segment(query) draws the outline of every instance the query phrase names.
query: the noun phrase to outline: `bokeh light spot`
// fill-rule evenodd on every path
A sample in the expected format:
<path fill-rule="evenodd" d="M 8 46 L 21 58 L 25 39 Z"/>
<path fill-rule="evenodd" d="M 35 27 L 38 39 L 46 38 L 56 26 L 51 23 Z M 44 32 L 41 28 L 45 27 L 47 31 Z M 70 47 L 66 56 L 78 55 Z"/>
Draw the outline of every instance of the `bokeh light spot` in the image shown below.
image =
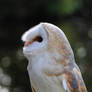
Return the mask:
<path fill-rule="evenodd" d="M 0 68 L 0 84 L 5 85 L 3 86 L 7 86 L 11 85 L 11 77 L 3 72 L 2 68 Z M 1 92 L 1 91 L 0 90 L 0 92 Z"/>
<path fill-rule="evenodd" d="M 7 88 L 3 87 L 0 86 L 0 92 L 9 92 L 9 90 Z"/>
<path fill-rule="evenodd" d="M 1 62 L 2 66 L 6 68 L 10 66 L 11 62 L 11 61 L 10 57 L 6 56 L 2 58 Z"/>
<path fill-rule="evenodd" d="M 84 58 L 85 57 L 87 53 L 86 54 L 86 49 L 83 47 L 81 47 L 77 49 L 77 54 L 79 57 L 80 58 Z"/>
<path fill-rule="evenodd" d="M 2 84 L 5 85 L 6 85 L 6 86 L 11 84 L 11 80 L 10 76 L 4 74 L 2 80 Z"/>
<path fill-rule="evenodd" d="M 16 55 L 17 59 L 21 60 L 25 59 L 24 58 L 22 50 L 18 49 L 20 50 L 17 50 Z"/>

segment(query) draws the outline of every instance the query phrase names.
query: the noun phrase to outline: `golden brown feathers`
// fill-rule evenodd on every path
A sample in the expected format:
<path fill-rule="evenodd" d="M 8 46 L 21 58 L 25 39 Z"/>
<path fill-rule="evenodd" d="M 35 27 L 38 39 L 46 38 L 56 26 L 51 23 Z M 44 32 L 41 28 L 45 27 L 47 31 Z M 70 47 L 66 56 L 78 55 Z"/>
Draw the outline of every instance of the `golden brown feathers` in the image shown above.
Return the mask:
<path fill-rule="evenodd" d="M 87 92 L 81 73 L 78 67 L 75 62 L 74 55 L 70 45 L 66 37 L 61 29 L 60 29 L 56 26 L 52 24 L 48 23 L 40 23 L 40 24 L 31 29 L 23 35 L 22 40 L 26 42 L 26 46 L 24 46 L 23 51 L 24 55 L 26 56 L 29 61 L 28 67 L 28 71 L 30 79 L 32 85 L 34 84 L 34 86 L 32 86 L 32 90 L 34 92 Z"/>

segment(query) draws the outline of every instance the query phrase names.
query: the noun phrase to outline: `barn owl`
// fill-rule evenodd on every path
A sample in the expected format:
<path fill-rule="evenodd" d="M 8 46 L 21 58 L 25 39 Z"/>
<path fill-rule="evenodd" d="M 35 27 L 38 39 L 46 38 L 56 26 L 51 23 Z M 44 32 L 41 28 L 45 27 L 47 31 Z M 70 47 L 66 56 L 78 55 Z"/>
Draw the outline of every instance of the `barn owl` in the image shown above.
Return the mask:
<path fill-rule="evenodd" d="M 76 63 L 75 62 L 74 55 L 69 43 L 65 35 L 61 29 L 60 29 L 56 26 L 52 24 L 48 23 L 40 23 L 23 34 L 22 39 L 25 43 L 23 49 L 24 56 L 28 59 L 28 66 L 27 68 L 31 84 L 32 90 L 34 92 L 87 92 L 85 85 L 83 81 L 81 73 Z"/>

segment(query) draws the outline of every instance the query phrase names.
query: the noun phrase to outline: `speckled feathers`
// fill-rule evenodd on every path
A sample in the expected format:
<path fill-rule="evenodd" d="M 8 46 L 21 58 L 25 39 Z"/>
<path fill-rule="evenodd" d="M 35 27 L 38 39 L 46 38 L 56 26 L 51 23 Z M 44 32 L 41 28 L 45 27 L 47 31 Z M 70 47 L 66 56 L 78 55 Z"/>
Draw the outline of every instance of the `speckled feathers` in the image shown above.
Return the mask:
<path fill-rule="evenodd" d="M 52 24 L 48 23 L 41 23 L 31 29 L 22 36 L 22 40 L 27 43 L 28 43 L 27 45 L 23 47 L 23 52 L 26 57 L 27 58 L 29 62 L 28 67 L 28 71 L 30 80 L 32 87 L 33 92 L 87 92 L 85 85 L 83 81 L 81 73 L 78 67 L 75 62 L 74 55 L 70 45 L 66 37 L 61 29 L 60 29 L 56 26 Z M 36 37 L 40 36 L 39 37 L 39 38 Z M 31 40 L 31 44 L 30 42 Z M 36 40 L 33 40 L 34 39 Z"/>

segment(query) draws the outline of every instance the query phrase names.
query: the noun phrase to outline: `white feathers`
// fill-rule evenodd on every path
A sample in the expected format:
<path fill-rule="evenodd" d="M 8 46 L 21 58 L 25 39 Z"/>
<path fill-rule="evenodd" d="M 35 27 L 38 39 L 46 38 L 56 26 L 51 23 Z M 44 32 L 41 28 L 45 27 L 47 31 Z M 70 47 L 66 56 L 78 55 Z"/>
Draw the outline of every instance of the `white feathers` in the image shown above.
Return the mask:
<path fill-rule="evenodd" d="M 24 41 L 28 41 L 32 39 L 34 37 L 38 35 L 40 35 L 39 30 L 40 25 L 39 27 L 39 25 L 30 29 L 26 32 L 24 33 L 21 39 Z"/>
<path fill-rule="evenodd" d="M 23 51 L 24 54 L 26 55 L 31 53 L 32 54 L 34 52 L 39 50 L 39 48 L 41 48 L 45 47 L 45 43 L 46 45 L 48 38 L 47 40 L 47 36 L 46 32 L 41 24 L 40 24 L 36 26 L 24 33 L 21 39 L 25 42 L 29 41 L 32 42 L 32 43 L 27 46 L 24 46 Z M 42 41 L 43 42 L 33 41 L 37 36 L 41 37 Z"/>
<path fill-rule="evenodd" d="M 59 76 L 59 74 L 62 78 L 62 74 L 64 71 L 64 65 L 66 61 L 66 55 L 73 55 L 71 54 L 72 49 L 71 49 L 69 44 L 64 34 L 59 28 L 54 25 L 47 23 L 40 23 L 40 24 L 34 27 L 28 31 L 23 34 L 22 39 L 24 42 L 31 41 L 31 43 L 26 46 L 23 47 L 23 52 L 25 56 L 26 56 L 30 63 L 28 65 L 28 70 L 31 83 L 34 87 L 37 92 L 64 92 L 68 91 L 69 92 L 67 88 L 67 84 L 65 79 L 62 80 L 64 81 L 59 81 L 59 80 L 57 76 Z M 40 36 L 42 39 L 42 41 L 37 41 L 40 39 L 33 40 L 38 36 Z"/>
<path fill-rule="evenodd" d="M 63 87 L 66 92 L 70 92 L 68 88 L 66 79 L 62 79 L 62 83 Z"/>
<path fill-rule="evenodd" d="M 40 24 L 30 29 L 26 32 L 24 33 L 21 39 L 24 41 L 29 41 L 33 39 L 34 37 L 38 36 L 42 36 L 43 39 L 47 39 L 47 36 L 45 31 L 42 25 Z"/>
<path fill-rule="evenodd" d="M 65 79 L 63 79 L 62 82 L 64 89 L 67 90 L 67 84 Z"/>

